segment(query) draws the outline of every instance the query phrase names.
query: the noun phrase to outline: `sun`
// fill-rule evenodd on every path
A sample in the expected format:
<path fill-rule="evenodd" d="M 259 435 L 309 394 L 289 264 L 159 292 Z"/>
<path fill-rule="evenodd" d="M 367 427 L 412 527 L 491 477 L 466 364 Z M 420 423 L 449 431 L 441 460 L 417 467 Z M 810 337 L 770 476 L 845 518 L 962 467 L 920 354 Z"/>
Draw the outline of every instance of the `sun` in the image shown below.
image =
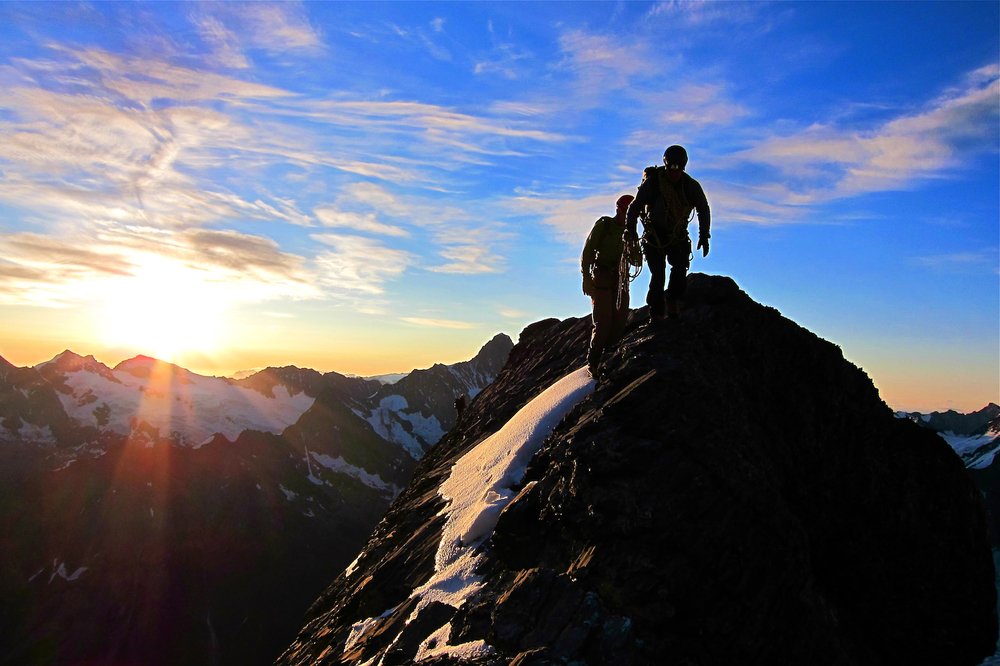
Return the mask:
<path fill-rule="evenodd" d="M 219 350 L 227 302 L 220 284 L 209 279 L 207 274 L 180 263 L 158 257 L 143 257 L 131 275 L 112 278 L 102 284 L 102 293 L 97 295 L 102 302 L 98 324 L 102 337 L 109 346 L 127 349 L 173 363 L 186 354 L 195 353 L 209 355 Z"/>

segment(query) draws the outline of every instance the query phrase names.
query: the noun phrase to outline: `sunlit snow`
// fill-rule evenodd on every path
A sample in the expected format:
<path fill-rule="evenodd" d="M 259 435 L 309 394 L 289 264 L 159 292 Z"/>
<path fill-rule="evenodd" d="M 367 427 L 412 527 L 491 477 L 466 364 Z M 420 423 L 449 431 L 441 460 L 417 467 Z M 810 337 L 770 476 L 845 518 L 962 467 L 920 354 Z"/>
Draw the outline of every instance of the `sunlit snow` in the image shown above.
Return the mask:
<path fill-rule="evenodd" d="M 313 461 L 332 471 L 347 475 L 358 480 L 370 488 L 395 496 L 400 490 L 396 485 L 385 482 L 378 474 L 371 474 L 362 468 L 349 464 L 340 456 L 335 457 L 314 452 L 308 452 Z M 310 467 L 310 476 L 313 474 Z"/>
<path fill-rule="evenodd" d="M 435 572 L 430 580 L 411 594 L 421 599 L 407 622 L 412 621 L 425 606 L 435 600 L 459 609 L 483 584 L 475 570 L 482 555 L 475 550 L 493 531 L 501 511 L 514 497 L 514 487 L 522 480 L 528 464 L 545 439 L 570 410 L 593 391 L 595 384 L 585 367 L 563 377 L 525 405 L 499 430 L 467 453 L 455 464 L 449 477 L 439 488 L 439 494 L 450 502 L 443 512 L 447 517 L 435 560 Z M 440 629 L 421 646 L 420 659 L 442 654 L 458 654 L 482 656 L 490 648 L 480 641 L 459 646 L 448 646 L 444 630 Z M 352 637 L 355 641 L 374 620 L 368 619 L 355 625 Z"/>
<path fill-rule="evenodd" d="M 435 444 L 445 433 L 438 420 L 435 416 L 426 417 L 418 412 L 407 413 L 408 403 L 405 397 L 397 394 L 382 397 L 378 405 L 368 416 L 362 415 L 371 425 L 377 434 L 388 441 L 400 444 L 408 454 L 416 460 L 421 459 L 425 452 L 421 439 L 428 444 Z M 400 421 L 407 421 L 411 427 L 408 431 Z"/>
<path fill-rule="evenodd" d="M 185 443 L 201 446 L 211 441 L 213 435 L 218 432 L 233 441 L 245 430 L 255 430 L 277 434 L 295 422 L 315 401 L 303 392 L 292 396 L 284 386 L 274 386 L 272 398 L 246 387 L 234 385 L 223 379 L 188 373 L 179 376 L 166 373 L 162 381 L 156 376 L 155 365 L 150 377 L 138 377 L 124 370 L 111 371 L 117 383 L 97 373 L 84 370 L 66 373 L 66 385 L 72 390 L 72 394 L 58 393 L 60 401 L 69 416 L 84 424 L 97 425 L 123 435 L 131 434 L 133 419 L 140 419 L 159 431 L 164 438 L 176 432 Z M 109 409 L 106 425 L 99 425 L 95 411 L 106 404 Z"/>
<path fill-rule="evenodd" d="M 968 467 L 979 469 L 989 467 L 997 453 L 996 449 L 984 451 L 977 456 L 972 455 L 979 449 L 989 444 L 997 438 L 997 432 L 991 432 L 981 435 L 968 436 L 960 435 L 947 431 L 939 434 L 951 447 L 957 453 L 965 460 Z"/>

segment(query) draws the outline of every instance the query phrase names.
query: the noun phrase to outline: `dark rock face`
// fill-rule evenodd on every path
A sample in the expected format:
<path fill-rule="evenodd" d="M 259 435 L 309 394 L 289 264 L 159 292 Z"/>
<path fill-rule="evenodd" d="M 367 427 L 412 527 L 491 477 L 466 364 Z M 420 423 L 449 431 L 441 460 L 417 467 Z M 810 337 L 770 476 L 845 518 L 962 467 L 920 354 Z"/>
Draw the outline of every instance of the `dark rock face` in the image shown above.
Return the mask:
<path fill-rule="evenodd" d="M 894 417 L 864 373 L 844 359 L 839 349 L 751 300 L 728 278 L 690 275 L 688 308 L 681 319 L 653 332 L 638 326 L 645 312 L 635 311 L 624 341 L 607 362 L 608 374 L 548 437 L 482 551 L 482 590 L 458 609 L 430 605 L 406 626 L 413 609 L 411 592 L 430 578 L 447 505 L 437 492 L 455 462 L 552 382 L 584 364 L 589 319 L 548 320 L 526 328 L 499 378 L 471 404 L 461 424 L 430 452 L 372 537 L 349 576 L 341 575 L 310 610 L 311 620 L 277 663 L 411 663 L 418 645 L 449 622 L 450 646 L 482 640 L 493 649 L 486 658 L 437 657 L 427 663 L 551 664 L 977 664 L 992 653 L 997 635 L 996 596 L 984 505 L 960 460 L 935 433 Z M 348 647 L 352 626 L 364 620 Z"/>

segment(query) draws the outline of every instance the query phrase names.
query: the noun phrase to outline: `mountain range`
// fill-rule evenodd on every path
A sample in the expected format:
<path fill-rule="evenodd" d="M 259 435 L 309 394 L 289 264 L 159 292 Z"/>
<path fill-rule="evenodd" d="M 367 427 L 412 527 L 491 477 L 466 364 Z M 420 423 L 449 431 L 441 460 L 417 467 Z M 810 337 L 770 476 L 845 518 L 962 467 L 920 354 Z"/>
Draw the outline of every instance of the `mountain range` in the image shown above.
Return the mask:
<path fill-rule="evenodd" d="M 645 327 L 646 308 L 632 312 L 622 341 L 595 382 L 582 366 L 590 328 L 589 319 L 544 320 L 523 330 L 502 372 L 470 406 L 460 422 L 428 452 L 357 558 L 315 602 L 296 640 L 278 660 L 278 664 L 478 664 L 482 665 L 643 664 L 977 665 L 994 653 L 998 635 L 994 560 L 983 495 L 960 458 L 938 434 L 890 411 L 865 373 L 844 359 L 840 349 L 749 298 L 730 278 L 691 274 L 684 316 L 659 328 Z"/>
<path fill-rule="evenodd" d="M 517 344 L 499 334 L 467 362 L 414 371 L 400 378 L 359 378 L 292 367 L 270 368 L 233 379 L 207 377 L 143 356 L 110 367 L 68 351 L 31 369 L 0 362 L 0 663 L 285 664 L 700 664 L 979 664 L 996 649 L 1000 494 L 996 404 L 972 414 L 891 412 L 863 371 L 846 361 L 839 349 L 750 298 L 729 278 L 691 274 L 685 316 L 660 328 L 645 327 L 646 307 L 631 313 L 625 336 L 596 381 L 584 369 L 590 318 L 539 321 L 522 331 Z M 461 418 L 453 407 L 458 394 L 470 401 Z"/>
<path fill-rule="evenodd" d="M 68 350 L 39 366 L 18 368 L 0 358 L 0 663 L 268 664 L 292 638 L 314 596 L 354 557 L 396 494 L 406 485 L 416 462 L 455 424 L 454 397 L 474 398 L 501 369 L 514 342 L 500 333 L 468 361 L 413 371 L 393 384 L 292 367 L 269 368 L 238 380 L 202 376 L 142 355 L 111 367 Z"/>

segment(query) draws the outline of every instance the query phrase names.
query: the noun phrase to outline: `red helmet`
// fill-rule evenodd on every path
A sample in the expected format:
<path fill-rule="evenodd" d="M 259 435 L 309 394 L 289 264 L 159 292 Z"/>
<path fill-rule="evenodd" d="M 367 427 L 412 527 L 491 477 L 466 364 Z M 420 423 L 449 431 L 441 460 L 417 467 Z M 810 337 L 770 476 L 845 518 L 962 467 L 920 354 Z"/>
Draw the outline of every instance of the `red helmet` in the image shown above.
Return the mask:
<path fill-rule="evenodd" d="M 634 200 L 634 196 L 629 194 L 625 194 L 618 198 L 616 203 L 616 207 L 620 207 L 627 206 Z"/>

